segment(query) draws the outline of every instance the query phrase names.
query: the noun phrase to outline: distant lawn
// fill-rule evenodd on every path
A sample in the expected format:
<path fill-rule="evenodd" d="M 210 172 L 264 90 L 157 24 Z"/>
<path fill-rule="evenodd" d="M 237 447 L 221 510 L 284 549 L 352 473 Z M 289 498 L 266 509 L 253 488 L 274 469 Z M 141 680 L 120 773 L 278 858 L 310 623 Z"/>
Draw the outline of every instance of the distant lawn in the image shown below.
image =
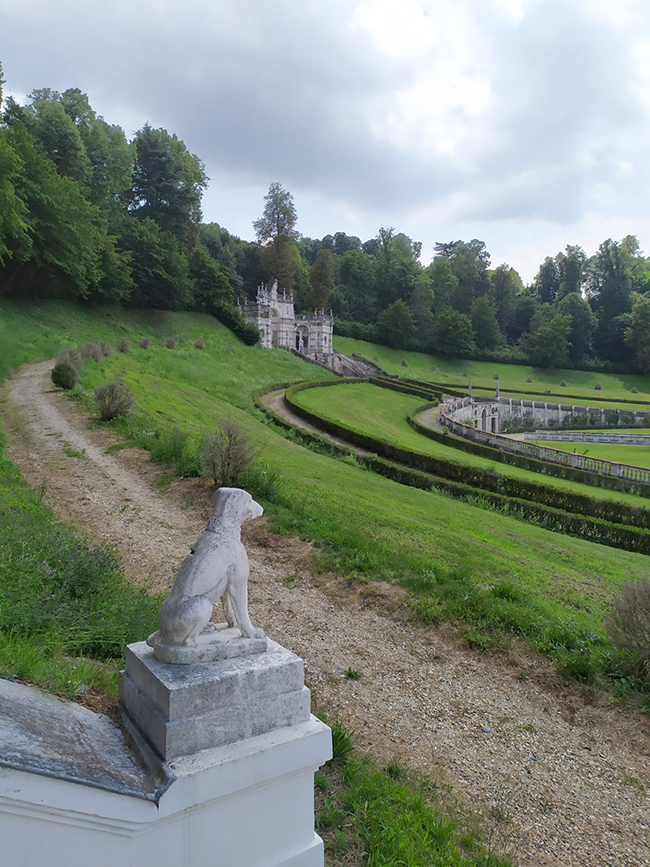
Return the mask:
<path fill-rule="evenodd" d="M 583 676 L 607 665 L 609 646 L 602 621 L 621 582 L 647 574 L 646 557 L 547 531 L 513 517 L 444 496 L 396 484 L 360 467 L 352 456 L 338 459 L 304 448 L 269 423 L 253 403 L 253 391 L 264 384 L 328 377 L 328 373 L 285 351 L 245 347 L 212 318 L 196 314 L 142 313 L 109 308 L 96 310 L 64 304 L 23 307 L 0 301 L 0 361 L 6 369 L 56 352 L 62 345 L 77 346 L 88 340 L 129 339 L 132 349 L 86 363 L 75 396 L 91 408 L 94 385 L 118 377 L 134 392 L 137 410 L 132 421 L 115 427 L 171 467 L 187 471 L 195 470 L 197 449 L 203 434 L 231 415 L 264 451 L 255 469 L 242 481 L 263 503 L 272 528 L 314 541 L 323 568 L 338 569 L 352 581 L 369 577 L 402 583 L 413 591 L 413 617 L 427 624 L 449 619 L 465 624 L 475 646 L 486 647 L 503 630 L 525 636 L 570 672 Z M 325 390 L 351 399 L 355 388 L 372 397 L 364 411 L 373 431 L 386 421 L 386 434 L 400 440 L 407 433 L 423 442 L 404 422 L 405 411 L 419 400 L 379 389 L 375 398 L 371 386 L 353 385 Z M 636 498 L 599 489 L 598 494 L 638 502 Z M 142 335 L 153 341 L 149 350 L 135 346 Z M 178 349 L 165 349 L 164 341 L 171 335 L 178 341 Z M 203 339 L 207 349 L 194 349 L 193 340 Z M 448 448 L 448 458 L 459 460 L 460 452 Z"/>
<path fill-rule="evenodd" d="M 392 444 L 398 445 L 419 453 L 483 469 L 488 469 L 506 476 L 570 491 L 600 499 L 625 503 L 646 508 L 650 506 L 648 499 L 634 495 L 601 487 L 597 487 L 538 473 L 478 456 L 427 438 L 413 429 L 407 422 L 407 415 L 426 401 L 417 397 L 401 394 L 367 383 L 352 383 L 324 389 L 316 388 L 298 392 L 294 398 L 298 404 L 322 417 L 335 422 L 341 422 L 356 431 L 370 434 Z M 563 444 L 550 444 L 555 448 L 561 448 Z"/>
<path fill-rule="evenodd" d="M 563 451 L 585 455 L 593 458 L 607 460 L 644 468 L 650 468 L 650 446 L 640 445 L 610 444 L 596 443 L 544 441 L 540 440 L 529 441 L 538 444 Z"/>
<path fill-rule="evenodd" d="M 548 388 L 553 394 L 572 393 L 591 401 L 602 399 L 650 400 L 650 377 L 562 369 L 554 370 L 543 370 L 527 366 L 447 358 L 442 356 L 397 350 L 384 346 L 334 335 L 334 348 L 345 354 L 360 353 L 369 360 L 378 359 L 377 363 L 388 373 L 415 379 L 467 386 L 470 376 L 474 385 L 495 389 L 494 373 L 499 375 L 501 388 L 515 389 L 519 393 L 525 394 L 530 390 L 543 392 Z M 598 391 L 593 387 L 599 382 L 603 389 Z M 635 386 L 638 390 L 638 395 L 634 395 L 630 390 Z M 567 383 L 566 387 L 559 386 L 563 379 Z M 402 366 L 402 361 L 407 361 L 408 367 Z"/>

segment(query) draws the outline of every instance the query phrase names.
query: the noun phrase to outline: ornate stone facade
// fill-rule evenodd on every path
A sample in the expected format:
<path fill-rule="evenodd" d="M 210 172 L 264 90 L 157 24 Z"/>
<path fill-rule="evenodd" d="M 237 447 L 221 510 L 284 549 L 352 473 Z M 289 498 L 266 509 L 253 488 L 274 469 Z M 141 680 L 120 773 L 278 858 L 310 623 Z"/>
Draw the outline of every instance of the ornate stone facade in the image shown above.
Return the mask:
<path fill-rule="evenodd" d="M 280 292 L 276 279 L 272 284 L 258 286 L 256 303 L 245 305 L 243 311 L 246 318 L 257 326 L 261 334 L 260 344 L 266 348 L 275 347 L 296 350 L 305 355 L 325 363 L 330 363 L 332 354 L 333 315 L 322 310 L 316 310 L 312 316 L 294 314 L 294 306 L 293 293 Z"/>

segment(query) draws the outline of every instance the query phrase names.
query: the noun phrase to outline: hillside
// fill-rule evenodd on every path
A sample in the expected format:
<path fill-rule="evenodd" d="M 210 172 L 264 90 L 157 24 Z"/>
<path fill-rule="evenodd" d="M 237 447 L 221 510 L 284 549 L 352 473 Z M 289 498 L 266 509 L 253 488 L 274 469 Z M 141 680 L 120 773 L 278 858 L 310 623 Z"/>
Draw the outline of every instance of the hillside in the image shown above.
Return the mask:
<path fill-rule="evenodd" d="M 633 713 L 620 714 L 558 678 L 544 660 L 515 640 L 508 656 L 483 657 L 459 646 L 464 633 L 438 626 L 430 596 L 438 574 L 457 598 L 474 599 L 474 587 L 511 587 L 520 580 L 539 587 L 537 616 L 557 625 L 556 641 L 581 639 L 602 646 L 602 615 L 616 586 L 628 576 L 645 574 L 645 557 L 548 532 L 509 517 L 439 495 L 398 485 L 362 469 L 351 456 L 341 460 L 305 448 L 269 424 L 252 399 L 257 387 L 328 375 L 291 354 L 245 348 L 214 320 L 191 314 L 148 315 L 54 305 L 26 310 L 0 302 L 4 334 L 2 363 L 8 367 L 89 340 L 129 339 L 130 350 L 85 363 L 75 406 L 49 386 L 46 365 L 36 365 L 18 413 L 5 401 L 3 419 L 11 444 L 10 453 L 43 500 L 95 540 L 115 542 L 132 586 L 144 581 L 162 587 L 204 522 L 208 489 L 199 479 L 175 479 L 174 469 L 191 470 L 200 435 L 229 414 L 265 449 L 249 484 L 266 508 L 267 524 L 247 540 L 253 566 L 252 618 L 306 659 L 308 677 L 318 701 L 338 713 L 382 763 L 395 761 L 424 772 L 440 771 L 439 787 L 450 786 L 455 798 L 503 817 L 492 829 L 497 834 L 515 833 L 517 859 L 541 864 L 596 865 L 605 851 L 613 858 L 626 848 L 633 858 L 642 858 L 647 742 Z M 92 386 L 116 375 L 131 386 L 138 411 L 131 424 L 87 429 Z M 20 486 L 7 468 L 0 489 L 5 509 Z M 480 644 L 490 634 L 487 624 L 471 624 L 472 611 L 464 637 Z M 124 439 L 148 449 L 162 464 L 150 463 L 144 450 L 119 447 Z M 7 383 L 11 390 L 28 381 L 22 376 Z M 360 672 L 361 681 L 345 677 L 347 669 Z M 136 346 L 144 336 L 152 341 L 148 350 Z M 176 339 L 176 349 L 165 346 L 170 335 Z M 621 819 L 608 819 L 614 804 Z M 47 406 L 59 415 L 42 417 Z"/>

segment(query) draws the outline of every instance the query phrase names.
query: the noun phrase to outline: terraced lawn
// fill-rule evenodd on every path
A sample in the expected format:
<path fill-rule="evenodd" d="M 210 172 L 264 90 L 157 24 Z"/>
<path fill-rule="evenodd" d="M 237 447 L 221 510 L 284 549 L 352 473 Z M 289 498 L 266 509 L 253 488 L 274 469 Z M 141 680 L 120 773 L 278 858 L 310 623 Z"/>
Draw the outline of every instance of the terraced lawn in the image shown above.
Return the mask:
<path fill-rule="evenodd" d="M 650 401 L 650 377 L 631 374 L 620 375 L 591 371 L 580 371 L 564 369 L 546 370 L 520 365 L 459 359 L 451 359 L 441 356 L 394 349 L 376 344 L 334 335 L 334 347 L 345 355 L 357 351 L 367 359 L 374 360 L 388 373 L 420 380 L 462 385 L 466 389 L 470 376 L 473 385 L 494 389 L 495 385 L 494 375 L 498 373 L 501 388 L 513 389 L 518 393 L 525 394 L 530 391 L 543 392 L 548 388 L 553 395 L 572 394 L 590 401 L 603 399 L 608 400 L 635 400 Z M 602 387 L 599 392 L 594 389 L 598 382 Z M 638 389 L 638 395 L 631 392 L 634 387 Z M 567 382 L 565 387 L 559 386 L 562 381 Z M 402 365 L 403 360 L 407 362 L 408 368 Z M 562 402 L 570 402 L 566 397 Z"/>
<path fill-rule="evenodd" d="M 352 383 L 328 388 L 314 388 L 298 392 L 295 396 L 296 402 L 311 412 L 332 421 L 342 423 L 356 431 L 378 437 L 384 441 L 416 452 L 483 469 L 488 469 L 511 477 L 571 491 L 600 499 L 630 504 L 647 508 L 650 504 L 648 499 L 631 494 L 592 486 L 537 473 L 495 461 L 431 440 L 415 431 L 407 422 L 407 415 L 426 401 L 417 397 L 401 394 L 367 383 Z"/>

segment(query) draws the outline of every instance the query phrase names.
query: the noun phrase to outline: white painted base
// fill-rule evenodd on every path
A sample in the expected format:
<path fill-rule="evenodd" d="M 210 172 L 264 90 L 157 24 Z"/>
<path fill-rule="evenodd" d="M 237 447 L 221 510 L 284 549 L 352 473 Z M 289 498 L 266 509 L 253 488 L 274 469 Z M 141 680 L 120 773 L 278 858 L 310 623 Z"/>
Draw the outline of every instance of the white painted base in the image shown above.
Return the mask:
<path fill-rule="evenodd" d="M 169 764 L 177 778 L 157 803 L 44 776 L 0 767 L 0 861 L 16 867 L 192 867 L 324 867 L 323 844 L 314 831 L 313 774 L 331 755 L 331 734 L 328 727 L 312 716 L 308 721 L 214 749 L 205 750 Z"/>

